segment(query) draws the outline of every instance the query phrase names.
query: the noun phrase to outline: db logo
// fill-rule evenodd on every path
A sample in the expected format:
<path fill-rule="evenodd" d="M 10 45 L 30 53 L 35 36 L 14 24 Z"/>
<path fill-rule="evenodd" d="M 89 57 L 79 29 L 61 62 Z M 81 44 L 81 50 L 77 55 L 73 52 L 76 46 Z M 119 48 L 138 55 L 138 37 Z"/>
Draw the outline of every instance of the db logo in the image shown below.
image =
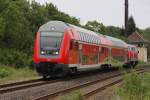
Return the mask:
<path fill-rule="evenodd" d="M 51 61 L 51 59 L 48 59 L 48 61 Z"/>

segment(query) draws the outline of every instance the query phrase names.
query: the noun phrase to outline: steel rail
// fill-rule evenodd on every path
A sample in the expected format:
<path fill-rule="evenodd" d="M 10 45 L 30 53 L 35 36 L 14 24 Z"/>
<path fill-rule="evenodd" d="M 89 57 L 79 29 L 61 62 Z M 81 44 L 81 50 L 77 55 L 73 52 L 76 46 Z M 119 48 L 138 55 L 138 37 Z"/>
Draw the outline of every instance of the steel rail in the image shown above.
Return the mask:
<path fill-rule="evenodd" d="M 108 80 L 113 78 L 116 77 L 123 75 L 125 74 L 121 73 L 117 73 L 117 74 L 109 76 L 104 77 L 100 79 L 95 80 L 91 82 L 87 82 L 82 84 L 80 84 L 70 87 L 69 88 L 54 92 L 55 93 L 51 93 L 47 95 L 43 95 L 43 96 L 32 99 L 33 100 L 48 100 L 48 99 L 56 97 L 60 95 L 61 94 L 65 94 L 71 92 L 69 91 L 77 90 L 84 87 L 87 87 L 94 84 Z M 124 79 L 119 79 L 121 80 L 118 80 L 113 83 L 111 83 L 108 85 L 106 87 L 109 86 L 113 85 L 122 81 Z M 139 69 L 134 70 L 136 71 L 141 71 L 145 69 L 143 68 L 139 68 Z M 105 89 L 106 88 L 104 87 L 101 88 Z M 97 91 L 99 90 L 94 90 Z"/>

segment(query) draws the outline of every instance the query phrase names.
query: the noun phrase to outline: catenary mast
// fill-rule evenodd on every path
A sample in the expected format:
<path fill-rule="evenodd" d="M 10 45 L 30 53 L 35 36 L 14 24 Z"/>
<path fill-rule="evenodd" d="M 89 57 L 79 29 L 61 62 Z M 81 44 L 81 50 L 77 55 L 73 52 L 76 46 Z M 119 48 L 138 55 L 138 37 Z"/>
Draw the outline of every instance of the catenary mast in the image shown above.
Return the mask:
<path fill-rule="evenodd" d="M 128 0 L 125 0 L 125 35 L 127 35 L 128 22 L 128 2 L 129 4 Z"/>

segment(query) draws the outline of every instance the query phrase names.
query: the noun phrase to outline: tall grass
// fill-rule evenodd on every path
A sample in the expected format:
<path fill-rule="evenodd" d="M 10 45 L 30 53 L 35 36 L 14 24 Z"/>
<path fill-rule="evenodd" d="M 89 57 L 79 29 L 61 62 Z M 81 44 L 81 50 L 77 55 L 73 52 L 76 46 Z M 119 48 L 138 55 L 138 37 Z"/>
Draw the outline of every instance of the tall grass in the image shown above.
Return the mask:
<path fill-rule="evenodd" d="M 16 81 L 27 80 L 32 79 L 39 76 L 37 74 L 36 71 L 30 69 L 26 67 L 27 68 L 23 68 L 17 69 L 13 67 L 11 67 L 0 65 L 0 84 L 8 83 L 9 82 Z"/>
<path fill-rule="evenodd" d="M 137 73 L 132 72 L 131 74 L 127 74 L 125 77 L 125 80 L 121 88 L 117 89 L 116 94 L 115 92 L 114 100 L 150 100 L 150 74 L 145 74 L 141 76 L 136 74 Z"/>

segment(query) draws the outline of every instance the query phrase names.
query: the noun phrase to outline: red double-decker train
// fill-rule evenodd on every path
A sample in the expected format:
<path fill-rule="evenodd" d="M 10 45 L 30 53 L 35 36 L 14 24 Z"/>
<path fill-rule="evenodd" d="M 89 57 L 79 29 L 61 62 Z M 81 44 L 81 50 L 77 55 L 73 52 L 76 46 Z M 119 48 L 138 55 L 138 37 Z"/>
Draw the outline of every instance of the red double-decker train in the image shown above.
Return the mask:
<path fill-rule="evenodd" d="M 138 52 L 136 47 L 128 44 L 125 42 L 119 39 L 108 36 L 105 36 L 95 32 L 82 28 L 73 25 L 60 21 L 50 21 L 40 27 L 37 33 L 35 42 L 34 53 L 34 63 L 38 73 L 42 74 L 45 79 L 48 76 L 53 77 L 60 76 L 64 76 L 68 74 L 69 73 L 75 73 L 80 70 L 88 68 L 99 68 L 104 67 L 119 66 L 123 66 L 128 67 L 135 66 L 137 63 L 137 58 Z"/>

